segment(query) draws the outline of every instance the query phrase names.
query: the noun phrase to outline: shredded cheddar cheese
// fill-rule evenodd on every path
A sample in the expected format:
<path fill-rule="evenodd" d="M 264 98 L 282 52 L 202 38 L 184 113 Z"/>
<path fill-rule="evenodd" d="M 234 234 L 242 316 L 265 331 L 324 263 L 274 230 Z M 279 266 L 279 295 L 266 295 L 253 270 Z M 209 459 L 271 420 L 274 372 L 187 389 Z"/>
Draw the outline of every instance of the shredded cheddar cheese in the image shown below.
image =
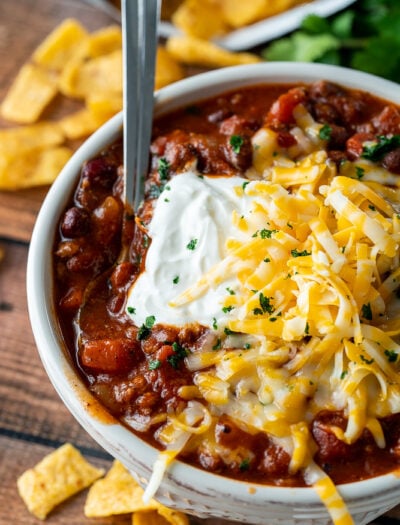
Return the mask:
<path fill-rule="evenodd" d="M 198 350 L 185 358 L 186 365 L 194 374 L 195 388 L 185 388 L 185 395 L 203 399 L 206 405 L 200 411 L 197 401 L 178 417 L 170 415 L 160 435 L 169 449 L 172 431 L 182 448 L 192 436 L 204 433 L 209 442 L 210 431 L 220 415 L 225 414 L 250 433 L 264 432 L 290 455 L 289 473 L 303 472 L 306 482 L 313 486 L 324 503 L 335 525 L 349 525 L 353 522 L 333 482 L 313 461 L 316 445 L 309 430 L 310 421 L 323 409 L 343 411 L 348 421 L 345 430 L 333 426 L 330 430 L 337 438 L 348 444 L 354 443 L 367 427 L 380 448 L 386 445 L 379 419 L 400 411 L 399 355 L 400 347 L 394 338 L 400 331 L 395 295 L 400 283 L 399 258 L 400 226 L 399 206 L 400 192 L 395 188 L 388 189 L 385 184 L 397 182 L 391 174 L 367 161 L 362 161 L 363 180 L 357 180 L 355 163 L 347 162 L 339 169 L 328 159 L 319 132 L 321 125 L 314 122 L 303 106 L 297 105 L 294 114 L 297 126 L 291 131 L 298 143 L 287 150 L 279 147 L 276 132 L 263 127 L 253 137 L 254 161 L 249 173 L 249 183 L 235 189 L 238 195 L 252 197 L 252 209 L 245 216 L 231 215 L 239 235 L 226 240 L 226 256 L 209 271 L 171 302 L 175 308 L 195 300 L 207 290 L 234 276 L 238 278 L 234 293 L 227 292 L 222 305 L 227 312 L 225 324 L 217 329 L 221 343 L 217 349 Z"/>

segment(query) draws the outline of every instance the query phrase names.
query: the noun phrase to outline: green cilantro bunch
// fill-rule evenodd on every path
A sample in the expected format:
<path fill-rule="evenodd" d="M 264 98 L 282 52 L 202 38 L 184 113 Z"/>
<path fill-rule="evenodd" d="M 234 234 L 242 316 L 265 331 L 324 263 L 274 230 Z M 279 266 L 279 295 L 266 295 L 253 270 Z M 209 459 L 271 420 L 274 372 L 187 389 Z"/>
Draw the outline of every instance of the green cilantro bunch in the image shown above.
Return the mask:
<path fill-rule="evenodd" d="M 310 15 L 305 18 L 300 28 L 289 36 L 275 41 L 262 51 L 263 57 L 269 61 L 290 61 L 315 62 L 346 66 L 374 74 L 400 83 L 400 0 L 357 0 L 351 7 L 329 18 L 325 18 L 315 15 Z"/>

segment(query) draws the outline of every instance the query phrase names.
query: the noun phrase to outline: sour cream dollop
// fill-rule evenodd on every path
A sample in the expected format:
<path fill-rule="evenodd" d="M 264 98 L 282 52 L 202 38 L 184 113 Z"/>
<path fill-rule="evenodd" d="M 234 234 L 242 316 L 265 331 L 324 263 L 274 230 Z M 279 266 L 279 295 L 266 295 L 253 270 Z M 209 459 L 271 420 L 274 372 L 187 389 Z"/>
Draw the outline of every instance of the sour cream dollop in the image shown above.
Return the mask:
<path fill-rule="evenodd" d="M 148 316 L 154 316 L 157 323 L 170 324 L 181 326 L 191 322 L 197 322 L 211 327 L 216 321 L 222 322 L 226 315 L 222 309 L 222 300 L 227 294 L 227 287 L 235 288 L 235 280 L 225 281 L 220 285 L 211 288 L 198 298 L 182 306 L 170 306 L 174 299 L 194 284 L 208 271 L 226 256 L 225 242 L 231 237 L 240 238 L 240 232 L 231 219 L 233 212 L 243 215 L 250 211 L 252 199 L 234 188 L 242 187 L 247 180 L 241 177 L 201 176 L 194 172 L 185 172 L 172 178 L 156 202 L 153 216 L 148 228 L 151 243 L 146 256 L 145 269 L 132 286 L 128 294 L 127 311 L 137 326 L 142 325 Z"/>

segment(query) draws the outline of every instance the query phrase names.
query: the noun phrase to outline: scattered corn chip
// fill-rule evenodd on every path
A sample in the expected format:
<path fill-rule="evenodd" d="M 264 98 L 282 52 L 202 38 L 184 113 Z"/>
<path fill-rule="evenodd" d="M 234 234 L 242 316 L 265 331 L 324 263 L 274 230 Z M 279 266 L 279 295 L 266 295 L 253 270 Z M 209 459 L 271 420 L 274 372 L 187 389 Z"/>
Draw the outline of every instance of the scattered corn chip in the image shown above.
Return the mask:
<path fill-rule="evenodd" d="M 55 179 L 72 154 L 72 149 L 63 146 L 53 148 L 32 150 L 20 156 L 11 157 L 7 162 L 4 158 L 0 164 L 0 190 L 13 190 L 42 185 L 50 185 Z"/>
<path fill-rule="evenodd" d="M 44 109 L 55 96 L 57 92 L 57 84 L 55 78 L 48 72 L 32 64 L 27 64 L 22 67 L 14 81 L 1 105 L 1 116 L 8 120 L 20 123 L 32 123 L 38 120 Z"/>
<path fill-rule="evenodd" d="M 113 515 L 123 514 L 145 510 L 157 510 L 160 504 L 153 500 L 146 504 L 142 501 L 143 490 L 137 483 L 123 465 L 116 459 L 111 468 L 103 479 L 96 482 L 90 489 L 86 501 L 84 509 L 85 516 L 90 517 L 107 517 Z"/>
<path fill-rule="evenodd" d="M 94 92 L 122 92 L 122 50 L 120 49 L 111 53 L 93 58 L 82 63 L 76 72 L 74 80 L 73 92 L 76 97 L 84 98 Z"/>
<path fill-rule="evenodd" d="M 176 81 L 181 80 L 184 76 L 184 71 L 182 67 L 171 55 L 165 48 L 159 46 L 157 53 L 156 67 L 155 82 L 155 89 L 159 89 L 163 87 Z"/>
<path fill-rule="evenodd" d="M 167 525 L 170 523 L 156 511 L 143 511 L 141 512 L 137 512 L 132 515 L 132 525 Z"/>
<path fill-rule="evenodd" d="M 174 25 L 188 35 L 204 39 L 210 39 L 216 36 L 221 36 L 227 31 L 228 27 L 222 15 L 221 3 L 217 0 L 185 0 L 174 13 L 172 17 L 172 21 Z"/>
<path fill-rule="evenodd" d="M 250 2 L 244 2 L 241 0 L 221 0 L 223 17 L 227 24 L 234 28 L 238 28 L 258 21 L 264 18 L 272 16 L 288 9 L 296 3 L 300 3 L 296 0 L 253 0 Z"/>
<path fill-rule="evenodd" d="M 68 139 L 73 140 L 80 139 L 86 137 L 98 129 L 100 125 L 104 123 L 107 117 L 101 118 L 85 108 L 84 108 L 61 119 L 59 123 L 61 128 Z"/>
<path fill-rule="evenodd" d="M 35 63 L 47 68 L 52 69 L 57 71 L 61 71 L 67 62 L 86 45 L 88 34 L 85 28 L 77 21 L 73 19 L 66 19 L 60 25 L 56 27 L 38 47 L 33 54 L 33 59 Z"/>
<path fill-rule="evenodd" d="M 77 449 L 70 444 L 65 444 L 47 456 L 33 468 L 23 473 L 17 481 L 18 491 L 31 513 L 40 519 L 45 519 L 48 514 L 54 507 L 91 484 L 103 474 L 102 470 L 94 467 L 85 460 Z"/>
<path fill-rule="evenodd" d="M 107 120 L 118 112 L 122 110 L 122 105 L 123 105 L 121 93 L 113 93 L 109 92 L 107 93 L 95 93 L 88 96 L 86 100 L 86 107 L 94 116 L 96 118 L 103 121 Z"/>
<path fill-rule="evenodd" d="M 0 156 L 8 159 L 17 155 L 20 155 L 38 148 L 45 148 L 62 144 L 65 138 L 64 134 L 59 124 L 55 122 L 41 122 L 35 124 L 19 127 L 0 130 Z"/>
<path fill-rule="evenodd" d="M 186 514 L 167 507 L 163 505 L 160 505 L 157 510 L 160 516 L 162 516 L 166 521 L 172 525 L 189 525 L 189 520 Z"/>
<path fill-rule="evenodd" d="M 222 67 L 260 62 L 261 60 L 258 56 L 250 53 L 234 53 L 226 50 L 208 41 L 190 36 L 174 36 L 169 38 L 166 44 L 166 49 L 176 60 L 185 64 L 189 64 L 212 68 L 217 67 Z"/>
<path fill-rule="evenodd" d="M 99 30 L 93 33 L 89 36 L 88 43 L 88 55 L 91 57 L 96 57 L 108 54 L 115 51 L 122 49 L 122 37 L 121 28 L 118 26 L 110 26 Z"/>

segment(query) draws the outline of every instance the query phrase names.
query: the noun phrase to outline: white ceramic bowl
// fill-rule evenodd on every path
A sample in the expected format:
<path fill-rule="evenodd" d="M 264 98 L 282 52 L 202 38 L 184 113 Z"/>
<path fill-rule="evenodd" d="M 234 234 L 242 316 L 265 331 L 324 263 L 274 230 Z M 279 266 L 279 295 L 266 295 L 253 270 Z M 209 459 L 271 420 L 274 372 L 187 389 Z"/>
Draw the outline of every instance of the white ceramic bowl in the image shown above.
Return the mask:
<path fill-rule="evenodd" d="M 114 457 L 120 459 L 144 486 L 149 479 L 158 452 L 115 421 L 107 420 L 95 409 L 96 402 L 85 388 L 64 352 L 61 336 L 54 318 L 54 309 L 52 301 L 52 253 L 54 235 L 60 216 L 75 185 L 82 163 L 114 140 L 121 133 L 122 117 L 119 113 L 85 142 L 64 168 L 50 190 L 39 213 L 32 237 L 29 254 L 27 273 L 28 308 L 35 339 L 44 366 L 50 379 L 66 406 L 90 435 Z M 301 523 L 311 525 L 328 525 L 331 521 L 324 506 L 312 488 L 288 488 L 265 486 L 228 479 L 176 461 L 168 471 L 157 494 L 157 498 L 166 504 L 201 517 L 215 516 L 245 523 L 275 525 L 293 525 Z M 219 70 L 187 79 L 163 89 L 156 94 L 156 116 L 193 102 L 239 87 L 263 83 L 309 83 L 323 78 L 351 88 L 359 88 L 400 105 L 400 89 L 398 85 L 366 74 L 332 66 L 296 63 L 267 63 Z M 366 524 L 400 502 L 400 476 L 389 474 L 364 481 L 342 485 L 339 489 L 358 525 Z"/>

